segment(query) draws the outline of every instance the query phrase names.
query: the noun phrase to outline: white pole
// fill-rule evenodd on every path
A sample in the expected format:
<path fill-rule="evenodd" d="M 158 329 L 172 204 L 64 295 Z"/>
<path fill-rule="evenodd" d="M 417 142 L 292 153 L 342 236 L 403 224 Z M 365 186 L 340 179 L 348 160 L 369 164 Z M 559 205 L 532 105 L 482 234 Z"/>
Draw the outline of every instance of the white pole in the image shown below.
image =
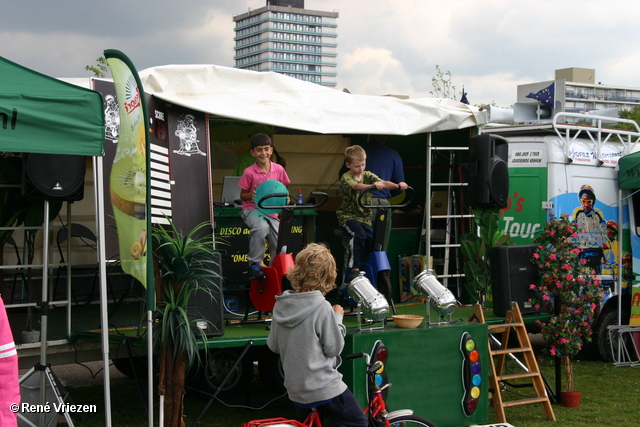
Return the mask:
<path fill-rule="evenodd" d="M 106 232 L 104 212 L 103 171 L 103 157 L 94 156 L 94 188 L 96 212 L 96 224 L 98 240 L 98 257 L 100 284 L 101 330 L 104 379 L 105 427 L 111 427 L 110 377 L 109 372 L 110 359 L 109 354 L 109 344 L 108 333 L 109 335 L 107 290 L 106 251 L 105 236 Z"/>
<path fill-rule="evenodd" d="M 615 288 L 618 300 L 618 325 L 622 325 L 622 301 L 623 259 L 624 251 L 623 238 L 624 234 L 623 229 L 623 212 L 624 202 L 622 198 L 623 191 L 619 189 L 618 194 L 619 213 L 618 216 L 618 229 L 619 231 L 618 236 L 619 240 L 618 261 L 618 276 L 615 282 Z M 614 355 L 614 361 L 621 362 L 621 357 L 623 341 L 622 339 L 620 330 L 617 331 L 618 337 L 618 342 L 617 355 Z M 627 286 L 631 286 L 630 282 Z M 607 330 L 607 334 L 611 333 Z"/>
<path fill-rule="evenodd" d="M 154 409 L 153 402 L 154 391 L 153 382 L 153 338 L 152 334 L 153 318 L 153 310 L 149 309 L 147 319 L 147 349 L 148 355 L 147 359 L 148 371 L 148 425 L 153 427 L 153 413 Z M 163 406 L 161 401 L 160 410 L 162 411 Z M 146 288 L 149 289 L 149 283 Z"/>

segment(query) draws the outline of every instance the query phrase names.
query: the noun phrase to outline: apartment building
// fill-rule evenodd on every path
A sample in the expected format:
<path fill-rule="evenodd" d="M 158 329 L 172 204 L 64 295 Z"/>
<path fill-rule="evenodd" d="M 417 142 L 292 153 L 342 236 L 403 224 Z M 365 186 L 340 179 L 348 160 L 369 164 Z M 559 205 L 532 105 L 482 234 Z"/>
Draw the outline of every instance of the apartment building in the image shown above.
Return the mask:
<path fill-rule="evenodd" d="M 335 87 L 337 83 L 337 23 L 338 13 L 304 9 L 304 0 L 266 0 L 266 6 L 234 16 L 235 28 L 235 68 L 259 71 L 271 71 L 325 86 Z"/>
<path fill-rule="evenodd" d="M 517 102 L 532 102 L 531 98 L 526 96 L 532 93 L 535 94 L 554 84 L 553 104 L 556 112 L 583 113 L 596 110 L 630 110 L 640 105 L 640 87 L 631 87 L 608 85 L 597 82 L 595 69 L 589 69 L 573 67 L 555 70 L 555 80 L 518 85 L 517 90 Z"/>

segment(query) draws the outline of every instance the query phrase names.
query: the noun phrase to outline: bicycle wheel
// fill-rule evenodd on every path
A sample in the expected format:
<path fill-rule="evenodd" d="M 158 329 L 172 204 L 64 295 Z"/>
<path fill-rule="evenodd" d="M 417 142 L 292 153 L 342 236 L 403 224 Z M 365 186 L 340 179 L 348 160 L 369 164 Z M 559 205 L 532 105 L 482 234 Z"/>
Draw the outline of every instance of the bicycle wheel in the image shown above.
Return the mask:
<path fill-rule="evenodd" d="M 388 419 L 391 427 L 409 427 L 413 426 L 434 427 L 438 427 L 434 423 L 422 417 L 414 415 L 400 415 L 398 416 L 392 416 Z"/>

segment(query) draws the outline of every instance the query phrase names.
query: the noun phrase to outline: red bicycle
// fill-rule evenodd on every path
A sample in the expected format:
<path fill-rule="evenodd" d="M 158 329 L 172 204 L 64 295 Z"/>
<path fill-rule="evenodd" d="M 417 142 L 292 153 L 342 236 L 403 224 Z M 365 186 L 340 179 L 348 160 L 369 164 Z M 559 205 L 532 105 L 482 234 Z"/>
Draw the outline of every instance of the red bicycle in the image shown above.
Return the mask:
<path fill-rule="evenodd" d="M 411 409 L 405 409 L 388 412 L 386 404 L 388 389 L 391 385 L 387 380 L 385 365 L 388 355 L 388 350 L 379 339 L 375 344 L 371 354 L 363 353 L 358 353 L 347 355 L 344 360 L 351 360 L 359 358 L 365 358 L 367 367 L 367 379 L 368 405 L 363 411 L 368 418 L 370 427 L 408 427 L 412 426 L 437 427 L 434 423 L 422 417 L 415 415 Z M 298 421 L 284 418 L 275 418 L 260 420 L 256 420 L 244 423 L 242 427 L 322 427 L 322 423 L 318 412 L 314 409 L 302 423 Z"/>

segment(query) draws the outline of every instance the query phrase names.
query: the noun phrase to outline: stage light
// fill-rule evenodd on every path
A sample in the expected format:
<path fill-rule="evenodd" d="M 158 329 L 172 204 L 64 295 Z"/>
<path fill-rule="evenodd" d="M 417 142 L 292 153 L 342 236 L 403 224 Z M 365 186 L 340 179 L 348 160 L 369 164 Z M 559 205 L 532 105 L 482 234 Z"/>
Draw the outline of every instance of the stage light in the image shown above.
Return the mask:
<path fill-rule="evenodd" d="M 441 316 L 450 316 L 456 310 L 456 300 L 453 294 L 439 282 L 435 275 L 432 274 L 432 270 L 425 270 L 415 277 L 412 285 L 415 290 L 429 300 L 436 310 Z"/>
<path fill-rule="evenodd" d="M 378 321 L 386 319 L 389 313 L 389 305 L 385 297 L 376 290 L 368 279 L 362 273 L 349 283 L 348 288 L 349 295 L 353 298 L 360 307 L 365 317 L 372 321 Z"/>

